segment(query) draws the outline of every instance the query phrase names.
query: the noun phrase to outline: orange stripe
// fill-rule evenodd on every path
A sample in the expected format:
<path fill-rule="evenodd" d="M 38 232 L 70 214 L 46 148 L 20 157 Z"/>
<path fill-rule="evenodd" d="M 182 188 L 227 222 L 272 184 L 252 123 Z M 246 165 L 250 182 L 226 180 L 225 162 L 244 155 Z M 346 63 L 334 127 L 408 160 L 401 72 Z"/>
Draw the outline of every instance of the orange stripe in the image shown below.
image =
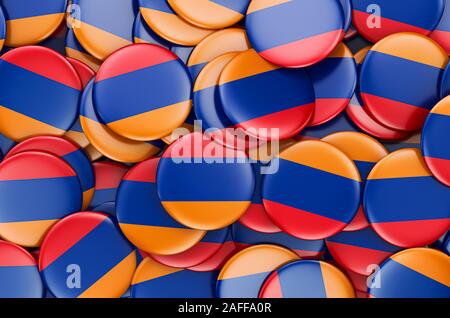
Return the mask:
<path fill-rule="evenodd" d="M 327 298 L 355 298 L 355 292 L 353 287 L 351 283 L 345 275 L 338 269 L 330 264 L 320 261 L 320 264 L 323 280 Z"/>
<path fill-rule="evenodd" d="M 89 144 L 89 142 L 87 138 L 84 133 L 71 130 L 70 130 L 66 132 L 63 137 L 76 144 L 83 148 L 87 147 Z"/>
<path fill-rule="evenodd" d="M 136 252 L 134 250 L 108 272 L 86 290 L 77 297 L 79 298 L 120 298 L 130 286 L 136 266 Z"/>
<path fill-rule="evenodd" d="M 329 54 L 327 58 L 354 58 L 354 56 L 350 49 L 343 43 L 339 43 L 337 47 Z"/>
<path fill-rule="evenodd" d="M 355 57 L 356 63 L 360 65 L 361 64 L 362 64 L 365 58 L 365 57 L 369 51 L 372 47 L 373 46 L 366 46 L 366 47 L 360 50 L 356 53 L 354 57 Z"/>
<path fill-rule="evenodd" d="M 440 101 L 431 111 L 431 113 L 435 114 L 439 114 L 443 115 L 450 116 L 450 95 Z"/>
<path fill-rule="evenodd" d="M 290 0 L 255 0 L 251 1 L 250 5 L 247 11 L 247 14 L 250 14 L 260 10 L 266 9 L 271 7 L 292 1 Z"/>
<path fill-rule="evenodd" d="M 84 191 L 82 195 L 82 211 L 86 211 L 91 201 L 94 194 L 94 188 L 91 188 L 91 189 Z"/>
<path fill-rule="evenodd" d="M 137 269 L 134 276 L 132 282 L 132 286 L 143 282 L 174 273 L 185 270 L 180 268 L 175 268 L 164 265 L 157 262 L 150 257 L 146 257 L 140 264 Z"/>
<path fill-rule="evenodd" d="M 238 53 L 233 52 L 233 53 L 224 54 L 214 59 L 205 66 L 199 74 L 195 82 L 193 91 L 195 92 L 211 87 L 216 86 L 218 83 L 220 75 L 223 69 Z"/>
<path fill-rule="evenodd" d="M 301 141 L 285 150 L 280 153 L 279 157 L 285 160 L 288 160 L 303 165 L 344 177 L 360 182 L 361 179 L 354 163 L 341 151 L 335 147 L 328 144 L 322 141 L 312 140 L 307 140 L 305 141 Z"/>
<path fill-rule="evenodd" d="M 27 247 L 39 247 L 41 244 L 45 234 L 58 220 L 41 220 L 37 221 L 13 222 L 0 223 L 0 233 L 3 238 L 7 240 L 15 243 L 22 246 Z"/>

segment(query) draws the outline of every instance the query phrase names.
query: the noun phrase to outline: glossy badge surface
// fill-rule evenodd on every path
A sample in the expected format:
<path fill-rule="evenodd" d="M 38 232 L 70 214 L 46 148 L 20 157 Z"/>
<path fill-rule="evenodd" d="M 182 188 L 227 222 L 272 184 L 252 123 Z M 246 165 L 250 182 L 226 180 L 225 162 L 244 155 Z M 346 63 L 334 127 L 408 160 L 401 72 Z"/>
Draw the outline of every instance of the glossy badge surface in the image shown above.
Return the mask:
<path fill-rule="evenodd" d="M 450 189 L 435 179 L 427 168 L 424 160 L 418 149 L 402 149 L 389 154 L 374 167 L 368 177 L 364 193 L 364 208 L 366 215 L 374 230 L 385 240 L 395 245 L 406 248 L 411 247 L 418 247 L 433 243 L 443 234 L 447 231 L 450 225 Z"/>
<path fill-rule="evenodd" d="M 250 41 L 257 52 L 265 59 L 275 64 L 286 67 L 304 67 L 319 62 L 331 53 L 344 36 L 344 16 L 341 4 L 338 0 L 320 0 L 310 1 L 306 0 L 280 1 L 252 0 L 248 9 L 246 20 L 246 27 Z"/>

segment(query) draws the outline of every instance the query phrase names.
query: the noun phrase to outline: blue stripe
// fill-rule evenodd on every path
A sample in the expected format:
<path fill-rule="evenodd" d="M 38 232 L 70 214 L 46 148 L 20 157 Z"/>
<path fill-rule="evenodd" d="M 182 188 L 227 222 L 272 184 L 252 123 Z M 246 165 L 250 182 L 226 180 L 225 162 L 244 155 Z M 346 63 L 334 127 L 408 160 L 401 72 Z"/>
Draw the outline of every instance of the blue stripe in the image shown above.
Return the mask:
<path fill-rule="evenodd" d="M 69 131 L 73 131 L 83 133 L 83 128 L 82 130 L 81 124 L 79 119 L 78 117 L 74 124 L 70 127 Z"/>
<path fill-rule="evenodd" d="M 262 204 L 262 188 L 263 176 L 261 172 L 261 169 L 264 165 L 260 162 L 252 164 L 255 176 L 255 189 L 253 194 L 252 203 L 261 204 Z"/>
<path fill-rule="evenodd" d="M 116 205 L 117 203 L 116 212 L 119 223 L 126 224 L 135 224 L 157 226 L 172 228 L 187 229 L 186 227 L 176 222 L 167 212 L 162 206 L 154 183 L 123 180 L 118 191 Z"/>
<path fill-rule="evenodd" d="M 371 162 L 361 161 L 355 160 L 354 162 L 357 167 L 360 174 L 361 178 L 363 181 L 363 187 L 364 185 L 366 180 L 370 172 L 375 165 L 377 163 Z"/>
<path fill-rule="evenodd" d="M 266 278 L 270 275 L 271 272 L 265 272 L 238 277 L 219 280 L 218 279 L 217 284 L 216 293 L 218 298 L 257 298 L 261 287 Z"/>
<path fill-rule="evenodd" d="M 400 250 L 400 248 L 390 244 L 382 239 L 376 232 L 369 227 L 365 229 L 356 231 L 343 231 L 338 234 L 327 239 L 327 241 L 339 243 L 351 246 L 355 246 L 375 250 L 392 253 L 395 253 Z"/>
<path fill-rule="evenodd" d="M 112 216 L 116 217 L 116 206 L 115 202 L 107 202 L 105 203 L 98 205 L 100 206 L 95 207 L 92 209 L 93 211 L 106 213 Z"/>
<path fill-rule="evenodd" d="M 359 206 L 361 184 L 354 180 L 286 160 L 280 159 L 280 167 L 277 173 L 273 175 L 266 175 L 264 180 L 263 191 L 263 198 L 319 215 L 346 223 L 352 219 Z"/>
<path fill-rule="evenodd" d="M 103 80 L 95 83 L 93 92 L 93 96 L 96 108 L 100 116 L 106 123 L 110 123 L 119 120 L 181 102 L 191 99 L 191 82 L 187 70 L 179 59 L 163 63 Z M 172 80 L 175 75 L 176 81 Z M 125 105 L 129 105 L 129 107 L 122 107 Z"/>
<path fill-rule="evenodd" d="M 80 180 L 81 186 L 83 192 L 87 190 L 92 189 L 95 185 L 95 178 L 93 170 L 89 159 L 81 149 L 70 153 L 62 157 L 72 168 L 75 172 Z"/>
<path fill-rule="evenodd" d="M 44 295 L 44 287 L 38 271 L 37 266 L 0 266 L 0 298 L 42 298 Z"/>
<path fill-rule="evenodd" d="M 186 270 L 180 271 L 133 285 L 131 291 L 132 298 L 214 298 L 214 286 L 217 273 L 215 272 L 197 272 Z"/>
<path fill-rule="evenodd" d="M 0 82 L 0 105 L 45 123 L 63 130 L 67 130 L 73 123 L 78 112 L 78 100 L 80 95 L 80 91 L 27 70 L 12 64 L 4 60 L 0 60 L 0 67 L 1 71 Z"/>
<path fill-rule="evenodd" d="M 233 127 L 233 125 L 226 115 L 223 109 L 222 104 L 220 100 L 219 92 L 217 86 L 211 87 L 194 92 L 193 97 L 193 103 L 196 117 L 200 120 L 202 120 L 202 124 L 204 129 L 221 129 L 231 127 Z"/>
<path fill-rule="evenodd" d="M 74 32 L 72 31 L 74 30 L 69 28 L 66 33 L 65 43 L 66 47 L 70 48 L 83 53 L 88 54 L 87 52 L 81 45 L 76 38 Z"/>
<path fill-rule="evenodd" d="M 340 0 L 340 4 L 341 3 L 344 15 L 344 30 L 346 33 L 349 29 L 351 25 L 352 19 L 352 9 L 351 0 Z"/>
<path fill-rule="evenodd" d="M 319 262 L 315 261 L 302 260 L 302 261 L 291 263 L 283 267 L 277 271 L 278 273 L 282 294 L 284 298 L 327 298 L 324 280 L 323 280 L 321 267 Z"/>
<path fill-rule="evenodd" d="M 80 102 L 80 106 L 79 110 L 80 112 L 80 116 L 90 119 L 98 123 L 105 125 L 105 123 L 98 117 L 93 101 L 93 89 L 95 78 L 92 78 L 86 86 L 81 96 Z"/>
<path fill-rule="evenodd" d="M 420 27 L 429 30 L 433 30 L 438 22 L 444 9 L 444 0 L 411 0 L 403 1 L 381 0 L 352 0 L 353 8 L 355 10 L 366 12 L 369 5 L 379 5 L 381 9 L 381 17 Z"/>
<path fill-rule="evenodd" d="M 251 166 L 247 163 L 234 163 L 230 164 L 224 163 L 184 163 L 178 164 L 173 162 L 171 158 L 162 158 L 159 163 L 157 179 L 160 181 L 157 183 L 159 196 L 162 201 L 250 201 L 252 197 L 255 183 L 255 177 Z"/>
<path fill-rule="evenodd" d="M 370 222 L 373 223 L 403 221 L 428 220 L 450 218 L 450 189 L 436 180 L 432 177 L 409 177 L 407 178 L 398 178 L 367 180 L 364 195 L 364 209 Z"/>
<path fill-rule="evenodd" d="M 195 81 L 203 68 L 209 63 L 207 62 L 203 63 L 188 66 L 188 69 L 191 76 L 194 81 Z"/>
<path fill-rule="evenodd" d="M 134 20 L 138 10 L 133 0 L 73 0 L 73 5 L 79 5 L 81 12 L 74 11 L 70 13 L 73 17 L 102 30 L 113 34 L 129 41 L 133 43 L 133 37 L 132 33 Z M 75 16 L 79 13 L 79 17 Z"/>
<path fill-rule="evenodd" d="M 23 18 L 32 17 L 50 14 L 59 13 L 64 13 L 67 5 L 67 0 L 49 0 L 33 1 L 5 0 L 1 0 L 0 2 L 4 10 L 5 15 L 7 20 L 11 20 Z"/>
<path fill-rule="evenodd" d="M 307 69 L 308 74 L 312 80 L 315 91 L 316 98 L 351 98 L 355 90 L 357 81 L 357 73 L 355 60 L 352 58 L 327 58 L 321 62 Z"/>
<path fill-rule="evenodd" d="M 450 288 L 407 267 L 390 259 L 388 259 L 377 273 L 375 277 L 375 281 L 380 280 L 381 284 L 379 288 L 370 288 L 369 293 L 378 298 L 450 298 Z"/>
<path fill-rule="evenodd" d="M 300 69 L 293 69 L 281 68 L 223 84 L 219 86 L 220 97 L 226 114 L 234 123 L 239 123 L 254 119 L 281 111 L 312 103 L 315 101 L 314 89 L 309 78 L 304 70 Z M 257 107 L 249 107 L 252 105 L 257 105 Z"/>
<path fill-rule="evenodd" d="M 108 218 L 102 222 L 73 246 L 59 257 L 42 271 L 45 282 L 49 285 L 56 296 L 68 298 L 77 297 L 101 278 L 133 251 L 133 248 L 122 235 L 118 228 L 114 226 L 112 221 Z M 67 267 L 72 264 L 77 264 L 81 270 L 81 288 L 68 288 L 66 281 L 70 273 L 67 273 Z"/>
<path fill-rule="evenodd" d="M 244 15 L 250 2 L 250 0 L 210 0 L 210 1 L 218 4 L 232 10 L 242 14 Z"/>
<path fill-rule="evenodd" d="M 209 231 L 206 234 L 202 239 L 201 242 L 206 243 L 210 243 L 223 244 L 230 231 L 230 227 L 226 227 L 221 229 Z"/>
<path fill-rule="evenodd" d="M 169 5 L 166 0 L 138 0 L 139 6 L 145 8 L 147 8 L 164 12 L 172 14 L 176 14 L 175 13 Z"/>
<path fill-rule="evenodd" d="M 443 70 L 439 68 L 398 57 L 374 51 L 369 51 L 361 70 L 361 74 L 360 83 L 361 93 L 366 93 L 404 103 L 427 109 L 431 109 L 439 100 L 439 93 L 438 86 Z"/>
<path fill-rule="evenodd" d="M 254 231 L 250 229 L 238 222 L 235 222 L 232 227 L 233 240 L 237 243 L 254 245 L 263 244 L 273 244 L 278 245 L 294 250 L 300 250 L 307 251 L 320 252 L 324 250 L 325 245 L 324 240 L 305 240 L 294 237 L 284 232 L 270 234 Z"/>
<path fill-rule="evenodd" d="M 90 208 L 92 208 L 100 205 L 101 204 L 109 202 L 114 202 L 116 199 L 117 188 L 111 188 L 109 189 L 95 189 L 93 198 L 92 199 L 90 204 Z"/>
<path fill-rule="evenodd" d="M 195 47 L 190 47 L 177 45 L 173 45 L 171 48 L 171 51 L 179 57 L 184 64 L 187 64 L 190 55 Z"/>
<path fill-rule="evenodd" d="M 414 143 L 396 142 L 385 142 L 383 144 L 389 152 L 393 152 L 400 149 L 411 148 L 413 148 L 420 149 L 421 147 L 420 143 Z"/>
<path fill-rule="evenodd" d="M 438 30 L 450 32 L 450 2 L 449 0 L 445 0 L 445 5 L 444 12 L 439 23 L 436 28 Z"/>
<path fill-rule="evenodd" d="M 442 99 L 449 95 L 450 95 L 450 63 L 448 63 L 446 68 L 443 74 L 442 79 L 440 85 L 440 96 Z"/>
<path fill-rule="evenodd" d="M 77 176 L 68 177 L 41 179 L 0 181 L 0 222 L 15 222 L 59 219 L 69 214 L 80 210 L 82 196 L 79 182 Z"/>
<path fill-rule="evenodd" d="M 436 158 L 446 159 L 450 160 L 450 143 L 447 138 L 443 138 L 443 136 L 450 136 L 450 116 L 439 114 L 431 113 L 428 117 L 423 130 L 422 135 L 422 147 L 424 155 L 429 157 Z"/>
<path fill-rule="evenodd" d="M 246 16 L 246 27 L 250 41 L 258 51 L 262 51 L 325 33 L 338 30 L 343 29 L 344 18 L 341 5 L 337 1 L 321 0 L 298 0 L 291 1 L 251 13 Z"/>
<path fill-rule="evenodd" d="M 332 120 L 324 124 L 317 126 L 313 127 L 309 127 L 305 129 L 301 132 L 300 136 L 305 136 L 320 139 L 328 135 L 336 132 L 347 131 L 359 132 L 361 130 L 355 126 L 346 113 L 347 112 L 343 112 Z"/>
<path fill-rule="evenodd" d="M 165 40 L 159 36 L 152 30 L 150 28 L 145 22 L 140 13 L 138 13 L 135 20 L 133 28 L 133 36 L 152 44 L 156 44 L 162 46 L 166 48 L 170 48 L 171 47 L 171 43 Z"/>
<path fill-rule="evenodd" d="M 0 148 L 2 153 L 6 154 L 15 144 L 15 142 L 7 137 L 0 133 Z"/>

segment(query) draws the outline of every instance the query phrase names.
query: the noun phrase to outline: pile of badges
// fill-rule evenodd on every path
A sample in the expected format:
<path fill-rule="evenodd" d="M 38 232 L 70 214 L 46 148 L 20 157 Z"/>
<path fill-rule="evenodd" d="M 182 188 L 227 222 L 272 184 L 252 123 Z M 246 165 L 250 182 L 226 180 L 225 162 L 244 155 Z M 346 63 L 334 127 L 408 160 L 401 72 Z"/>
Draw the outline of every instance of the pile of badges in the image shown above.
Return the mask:
<path fill-rule="evenodd" d="M 0 297 L 126 297 L 233 298 L 314 297 L 345 298 L 450 297 L 450 63 L 450 0 L 95 0 L 0 0 L 0 265 Z"/>

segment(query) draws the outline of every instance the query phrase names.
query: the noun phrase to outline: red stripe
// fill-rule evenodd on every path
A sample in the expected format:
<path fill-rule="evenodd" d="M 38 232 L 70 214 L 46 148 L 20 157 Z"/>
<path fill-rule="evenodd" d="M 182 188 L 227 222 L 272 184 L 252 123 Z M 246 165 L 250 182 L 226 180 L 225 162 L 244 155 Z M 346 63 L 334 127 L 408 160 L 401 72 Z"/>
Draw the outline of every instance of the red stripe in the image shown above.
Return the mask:
<path fill-rule="evenodd" d="M 240 123 L 237 125 L 246 131 L 246 133 L 260 139 L 268 140 L 277 139 L 285 139 L 297 135 L 307 124 L 312 116 L 315 105 L 315 103 L 310 103 L 312 104 L 301 105 L 282 111 L 270 114 L 264 116 Z M 254 132 L 247 130 L 250 128 L 266 128 L 268 132 L 256 131 L 256 135 Z M 274 128 L 279 128 L 279 136 L 270 136 L 271 131 L 269 131 Z"/>
<path fill-rule="evenodd" d="M 178 58 L 175 54 L 166 49 L 156 45 L 150 44 L 135 44 L 119 49 L 110 56 L 107 59 L 100 68 L 96 76 L 96 82 L 104 80 L 136 71 L 170 61 L 177 60 Z"/>
<path fill-rule="evenodd" d="M 76 151 L 80 149 L 71 142 L 62 138 L 53 136 L 39 136 L 37 137 L 33 137 L 24 141 L 20 143 L 10 150 L 5 158 L 7 159 L 11 157 L 16 154 L 26 151 L 43 151 L 51 153 L 61 157 Z"/>
<path fill-rule="evenodd" d="M 206 260 L 219 250 L 222 245 L 218 243 L 204 242 L 200 242 L 184 252 L 173 255 L 161 255 L 151 254 L 152 258 L 161 263 L 170 266 L 180 268 L 185 268 L 194 266 L 200 264 Z"/>
<path fill-rule="evenodd" d="M 347 269 L 352 271 L 361 275 L 369 275 L 372 273 L 367 271 L 369 266 L 373 264 L 378 265 L 382 263 L 387 258 L 392 255 L 392 253 L 356 246 L 333 242 L 327 240 L 326 244 L 329 250 L 336 262 Z"/>
<path fill-rule="evenodd" d="M 363 37 L 372 42 L 376 42 L 381 39 L 391 34 L 402 32 L 414 32 L 419 33 L 424 35 L 428 35 L 431 31 L 422 28 L 401 22 L 386 18 L 380 17 L 381 23 L 381 28 L 376 28 L 370 29 L 367 25 L 368 20 L 371 15 L 370 13 L 362 12 L 357 10 L 353 10 L 353 22 L 356 27 L 358 31 Z"/>
<path fill-rule="evenodd" d="M 363 229 L 368 227 L 369 225 L 362 206 L 360 206 L 357 212 L 357 213 L 349 225 L 348 225 L 342 230 L 345 231 L 355 231 Z"/>
<path fill-rule="evenodd" d="M 32 255 L 27 251 L 21 247 L 12 243 L 4 241 L 0 241 L 0 267 L 3 266 L 36 266 L 36 262 Z"/>
<path fill-rule="evenodd" d="M 324 252 L 322 251 L 310 251 L 295 249 L 290 249 L 294 252 L 301 258 L 304 259 L 316 259 L 320 257 Z"/>
<path fill-rule="evenodd" d="M 16 155 L 2 162 L 0 166 L 0 181 L 25 180 L 39 179 L 58 178 L 71 177 L 76 175 L 72 168 L 65 162 L 61 159 L 57 157 L 43 152 L 28 151 Z M 18 160 L 21 164 L 20 165 L 16 164 Z"/>
<path fill-rule="evenodd" d="M 239 221 L 245 226 L 252 229 L 265 233 L 276 233 L 281 232 L 281 229 L 276 226 L 267 215 L 263 205 L 261 204 L 252 203 L 250 207 L 247 210 L 245 214 L 241 217 Z"/>
<path fill-rule="evenodd" d="M 66 58 L 69 62 L 74 68 L 79 76 L 81 81 L 82 86 L 83 90 L 85 87 L 91 79 L 95 76 L 95 72 L 88 66 L 84 63 L 76 59 L 75 59 L 68 57 Z"/>
<path fill-rule="evenodd" d="M 399 140 L 407 137 L 410 133 L 390 129 L 380 124 L 373 119 L 364 109 L 364 108 L 358 105 L 354 105 L 350 104 L 346 109 L 346 111 L 351 120 L 362 130 L 371 135 L 377 138 L 388 140 Z"/>
<path fill-rule="evenodd" d="M 424 158 L 426 163 L 428 167 L 433 173 L 434 176 L 440 181 L 446 185 L 450 187 L 450 159 L 438 158 L 434 158 L 425 156 Z"/>
<path fill-rule="evenodd" d="M 340 221 L 331 219 L 323 216 L 268 200 L 263 200 L 267 213 L 276 224 L 286 232 L 301 239 L 312 240 L 322 239 L 334 235 L 344 228 L 346 224 Z"/>
<path fill-rule="evenodd" d="M 142 182 L 152 183 L 156 183 L 156 175 L 157 167 L 159 162 L 159 158 L 154 158 L 140 163 L 132 168 L 124 177 L 123 180 Z"/>
<path fill-rule="evenodd" d="M 431 38 L 440 44 L 445 50 L 448 55 L 450 55 L 450 32 L 446 31 L 439 30 L 435 30 L 430 34 L 430 38 Z"/>
<path fill-rule="evenodd" d="M 432 243 L 438 240 L 450 227 L 450 218 L 443 218 L 445 219 L 405 221 L 393 222 L 372 223 L 371 226 L 382 238 L 390 243 L 404 248 L 421 247 Z"/>
<path fill-rule="evenodd" d="M 198 265 L 189 268 L 189 270 L 201 272 L 217 270 L 221 268 L 228 260 L 230 258 L 237 252 L 237 245 L 233 242 L 225 242 L 221 247 L 219 251 L 211 257 L 205 261 Z"/>
<path fill-rule="evenodd" d="M 372 116 L 381 123 L 393 129 L 405 131 L 413 131 L 421 128 L 430 110 L 420 107 L 369 94 L 361 93 L 364 105 L 365 105 Z"/>
<path fill-rule="evenodd" d="M 95 189 L 97 190 L 117 188 L 119 185 L 124 175 L 127 173 L 128 169 L 126 166 L 118 163 L 110 162 L 97 162 L 93 164 L 96 180 Z"/>
<path fill-rule="evenodd" d="M 345 269 L 345 272 L 350 279 L 352 283 L 352 284 L 357 292 L 366 292 L 368 287 L 367 284 L 368 275 L 361 275 L 353 272 L 347 269 Z"/>
<path fill-rule="evenodd" d="M 331 120 L 341 113 L 345 108 L 349 104 L 350 100 L 349 98 L 317 98 L 315 102 L 315 107 L 314 114 L 308 126 L 315 126 L 320 125 L 327 122 Z"/>
<path fill-rule="evenodd" d="M 326 58 L 333 50 L 343 38 L 345 34 L 343 29 L 340 29 L 321 34 L 293 42 L 276 47 L 260 52 L 258 53 L 269 61 L 283 61 L 283 66 L 288 67 L 305 67 L 316 63 Z"/>
<path fill-rule="evenodd" d="M 39 262 L 39 270 L 42 271 L 56 260 L 83 238 L 92 231 L 108 217 L 104 214 L 91 212 L 82 212 L 80 213 L 73 214 L 59 221 L 55 226 L 50 229 L 43 242 Z M 89 217 L 80 217 L 82 213 L 84 215 L 89 215 Z"/>
<path fill-rule="evenodd" d="M 12 50 L 4 54 L 1 59 L 29 71 L 78 90 L 82 90 L 81 82 L 75 70 L 69 62 L 60 54 L 50 49 L 39 46 L 34 46 L 32 47 L 28 46 Z"/>
<path fill-rule="evenodd" d="M 258 297 L 261 298 L 283 298 L 283 296 L 278 274 L 277 272 L 273 272 L 268 278 L 264 284 L 261 289 Z"/>

